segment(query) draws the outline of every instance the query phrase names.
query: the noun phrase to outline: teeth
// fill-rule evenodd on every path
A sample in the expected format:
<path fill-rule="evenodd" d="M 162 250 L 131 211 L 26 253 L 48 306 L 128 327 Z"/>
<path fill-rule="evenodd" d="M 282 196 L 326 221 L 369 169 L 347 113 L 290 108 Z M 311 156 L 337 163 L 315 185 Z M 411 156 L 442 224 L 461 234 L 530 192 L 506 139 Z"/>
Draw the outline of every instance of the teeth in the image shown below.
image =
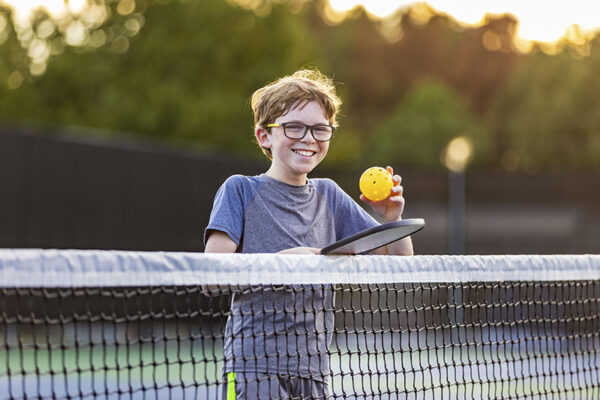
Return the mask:
<path fill-rule="evenodd" d="M 296 152 L 296 153 L 305 156 L 311 156 L 315 153 L 311 151 L 295 150 L 293 151 Z"/>

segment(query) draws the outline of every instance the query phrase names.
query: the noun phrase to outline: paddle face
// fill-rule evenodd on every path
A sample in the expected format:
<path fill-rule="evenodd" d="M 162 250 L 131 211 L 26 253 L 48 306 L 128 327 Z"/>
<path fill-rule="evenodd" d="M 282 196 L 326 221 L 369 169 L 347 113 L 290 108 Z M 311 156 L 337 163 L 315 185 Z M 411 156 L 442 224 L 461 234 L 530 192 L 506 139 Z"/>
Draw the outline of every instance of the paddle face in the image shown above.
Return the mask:
<path fill-rule="evenodd" d="M 384 224 L 368 229 L 334 243 L 322 249 L 320 254 L 365 254 L 373 250 L 399 240 L 420 230 L 424 227 L 425 223 L 423 219 L 406 219 L 406 220 Z"/>

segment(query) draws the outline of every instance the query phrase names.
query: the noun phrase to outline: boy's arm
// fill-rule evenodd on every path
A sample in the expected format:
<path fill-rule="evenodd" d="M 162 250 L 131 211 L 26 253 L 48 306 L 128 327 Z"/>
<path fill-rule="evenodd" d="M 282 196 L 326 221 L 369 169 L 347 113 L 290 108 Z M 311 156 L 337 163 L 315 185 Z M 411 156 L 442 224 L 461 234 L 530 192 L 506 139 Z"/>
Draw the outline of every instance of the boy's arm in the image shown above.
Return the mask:
<path fill-rule="evenodd" d="M 205 253 L 235 253 L 238 246 L 229 236 L 229 235 L 222 231 L 215 230 L 209 235 L 205 248 Z M 232 288 L 228 286 L 214 284 L 212 285 L 202 285 L 202 291 L 207 296 L 213 296 L 225 294 L 245 289 L 247 287 L 242 287 Z M 320 249 L 305 247 L 296 247 L 280 251 L 281 254 L 320 254 Z"/>
<path fill-rule="evenodd" d="M 370 253 L 376 255 L 414 255 L 412 241 L 410 237 L 407 237 L 400 240 L 375 250 Z"/>
<path fill-rule="evenodd" d="M 233 253 L 237 250 L 237 246 L 233 240 L 224 232 L 220 231 L 214 231 L 208 238 L 205 248 L 205 253 Z M 320 254 L 320 249 L 308 247 L 297 247 L 280 251 L 279 254 Z"/>
<path fill-rule="evenodd" d="M 210 235 L 207 241 L 205 248 L 205 253 L 234 253 L 237 249 L 237 245 L 225 232 L 219 231 L 213 231 Z"/>
<path fill-rule="evenodd" d="M 234 253 L 237 249 L 237 244 L 224 232 L 215 230 L 209 235 L 205 248 L 205 253 Z M 225 294 L 230 292 L 230 287 L 218 285 L 214 284 L 215 285 L 202 285 L 202 291 L 207 296 L 215 296 Z"/>

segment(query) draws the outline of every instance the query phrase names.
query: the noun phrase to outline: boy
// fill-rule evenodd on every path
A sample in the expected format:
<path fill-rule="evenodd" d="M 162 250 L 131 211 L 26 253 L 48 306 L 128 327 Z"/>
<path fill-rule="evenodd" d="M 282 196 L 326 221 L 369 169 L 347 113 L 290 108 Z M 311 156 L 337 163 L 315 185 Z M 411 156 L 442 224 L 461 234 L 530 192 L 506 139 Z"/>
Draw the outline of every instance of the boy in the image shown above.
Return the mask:
<path fill-rule="evenodd" d="M 333 242 L 379 224 L 330 179 L 308 179 L 307 175 L 325 158 L 337 123 L 336 118 L 341 102 L 331 81 L 316 70 L 302 70 L 267 85 L 254 93 L 251 100 L 255 123 L 255 138 L 264 153 L 272 162 L 267 172 L 258 176 L 232 176 L 219 188 L 205 233 L 205 252 L 230 253 L 236 252 L 249 253 L 319 254 L 319 249 Z M 328 398 L 329 360 L 327 350 L 333 331 L 333 288 L 329 285 L 294 285 L 283 288 L 266 286 L 259 290 L 252 288 L 234 293 L 225 333 L 225 371 L 227 382 L 222 399 Z M 395 175 L 392 193 L 387 199 L 374 203 L 361 196 L 361 200 L 371 206 L 384 222 L 400 221 L 404 206 L 400 176 Z M 376 250 L 377 254 L 413 255 L 410 237 Z"/>

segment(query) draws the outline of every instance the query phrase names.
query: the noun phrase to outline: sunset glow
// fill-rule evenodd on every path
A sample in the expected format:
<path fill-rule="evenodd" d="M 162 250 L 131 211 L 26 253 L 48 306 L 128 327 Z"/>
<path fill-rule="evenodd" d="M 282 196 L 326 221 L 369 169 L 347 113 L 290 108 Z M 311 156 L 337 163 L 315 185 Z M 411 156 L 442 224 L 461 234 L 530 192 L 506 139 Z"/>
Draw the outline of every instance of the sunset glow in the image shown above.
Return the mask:
<path fill-rule="evenodd" d="M 568 2 L 561 0 L 505 0 L 501 1 L 483 0 L 430 0 L 426 3 L 436 12 L 449 15 L 460 23 L 469 26 L 480 26 L 485 20 L 486 15 L 496 15 L 511 14 L 519 21 L 515 45 L 519 50 L 527 51 L 533 42 L 552 44 L 566 37 L 572 43 L 583 44 L 600 29 L 600 2 L 585 0 L 572 0 Z M 85 20 L 87 14 L 91 14 L 98 5 L 88 0 L 0 0 L 0 2 L 13 8 L 15 24 L 27 25 L 32 10 L 42 8 L 56 19 L 81 14 Z M 329 0 L 332 22 L 341 22 L 346 12 L 361 5 L 372 17 L 384 19 L 398 10 L 425 3 L 409 0 Z M 126 15 L 125 8 L 135 8 L 135 0 L 121 0 L 118 12 Z M 95 22 L 101 21 L 107 15 L 99 15 Z"/>
<path fill-rule="evenodd" d="M 586 0 L 574 0 L 567 2 L 559 0 L 533 0 L 529 1 L 515 0 L 505 0 L 501 1 L 483 0 L 457 1 L 453 0 L 431 0 L 427 3 L 438 12 L 450 15 L 459 22 L 466 25 L 477 26 L 483 22 L 486 14 L 498 15 L 511 14 L 517 18 L 519 22 L 517 34 L 519 40 L 552 43 L 566 36 L 577 40 L 574 36 L 579 35 L 584 37 L 593 35 L 600 27 L 600 3 Z M 360 5 L 375 17 L 383 18 L 402 8 L 406 8 L 420 2 L 405 0 L 329 0 L 331 7 L 338 12 L 348 11 Z"/>
<path fill-rule="evenodd" d="M 14 11 L 16 20 L 24 20 L 28 18 L 32 10 L 40 8 L 46 10 L 51 16 L 60 17 L 70 13 L 76 14 L 82 12 L 87 3 L 86 0 L 70 0 L 66 2 L 63 0 L 2 0 L 0 3 L 4 3 L 10 6 Z"/>

